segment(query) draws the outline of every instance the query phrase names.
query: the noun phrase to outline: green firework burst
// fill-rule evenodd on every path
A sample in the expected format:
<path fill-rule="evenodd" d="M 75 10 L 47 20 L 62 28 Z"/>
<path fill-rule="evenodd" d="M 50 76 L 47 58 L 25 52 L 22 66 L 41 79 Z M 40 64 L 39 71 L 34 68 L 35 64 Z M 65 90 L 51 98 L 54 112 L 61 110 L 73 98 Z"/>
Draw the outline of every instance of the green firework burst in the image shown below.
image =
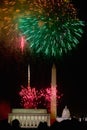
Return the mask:
<path fill-rule="evenodd" d="M 46 56 L 53 57 L 57 57 L 62 56 L 63 53 L 66 53 L 74 47 L 79 43 L 79 38 L 82 36 L 84 23 L 78 19 L 76 18 L 76 14 L 72 13 L 73 12 L 73 9 L 71 9 L 72 12 L 68 11 L 68 7 L 65 5 L 68 3 L 60 3 L 57 7 L 55 3 L 50 9 L 50 5 L 48 11 L 48 5 L 47 8 L 47 12 L 46 10 L 46 6 L 41 6 L 41 8 L 42 12 L 38 11 L 38 9 L 31 13 L 30 13 L 29 17 L 26 17 L 19 19 L 19 26 L 18 26 L 22 33 L 22 34 L 26 36 L 26 40 L 28 41 L 30 47 L 35 54 L 43 53 Z M 36 6 L 37 8 L 39 7 L 37 6 Z M 67 7 L 67 9 L 64 8 Z"/>

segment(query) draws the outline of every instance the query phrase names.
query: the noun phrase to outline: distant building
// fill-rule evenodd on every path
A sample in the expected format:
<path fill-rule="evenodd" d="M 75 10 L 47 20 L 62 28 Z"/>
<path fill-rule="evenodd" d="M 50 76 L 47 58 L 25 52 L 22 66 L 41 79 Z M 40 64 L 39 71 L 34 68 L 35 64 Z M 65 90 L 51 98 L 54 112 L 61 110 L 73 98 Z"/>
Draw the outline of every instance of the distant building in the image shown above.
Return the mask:
<path fill-rule="evenodd" d="M 62 116 L 61 117 L 57 117 L 56 119 L 59 123 L 60 122 L 67 119 L 71 120 L 70 112 L 68 108 L 67 107 L 66 105 L 62 112 Z"/>
<path fill-rule="evenodd" d="M 66 105 L 62 112 L 62 118 L 70 118 L 70 112 L 68 108 L 67 107 Z"/>
<path fill-rule="evenodd" d="M 17 109 L 12 109 L 12 111 L 13 112 L 9 113 L 8 118 L 8 123 L 10 123 L 12 125 L 13 120 L 17 120 L 16 119 L 19 121 L 21 129 L 22 128 L 37 128 L 40 122 L 47 122 L 47 125 L 50 126 L 50 114 L 48 114 L 46 109 L 19 109 L 15 108 Z"/>

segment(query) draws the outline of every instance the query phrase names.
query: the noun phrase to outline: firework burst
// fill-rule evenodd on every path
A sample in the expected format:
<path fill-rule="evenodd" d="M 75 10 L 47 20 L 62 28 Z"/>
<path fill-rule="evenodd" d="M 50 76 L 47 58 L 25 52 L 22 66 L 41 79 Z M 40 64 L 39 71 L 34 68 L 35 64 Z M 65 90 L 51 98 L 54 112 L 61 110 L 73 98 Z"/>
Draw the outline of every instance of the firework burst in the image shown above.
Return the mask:
<path fill-rule="evenodd" d="M 63 0 L 41 0 L 35 0 L 31 3 L 30 4 L 30 14 L 28 17 L 24 17 L 20 19 L 19 18 L 19 22 L 18 26 L 21 31 L 23 35 L 25 35 L 31 49 L 35 54 L 39 54 L 42 53 L 46 56 L 53 57 L 57 57 L 62 56 L 63 53 L 66 53 L 74 47 L 79 43 L 79 38 L 82 36 L 84 23 L 77 18 L 76 15 L 76 10 L 71 2 Z"/>
<path fill-rule="evenodd" d="M 23 0 L 3 0 L 0 5 L 0 40 L 4 41 L 2 40 L 6 41 L 6 42 L 8 45 L 9 46 L 12 48 L 17 48 L 15 49 L 19 48 L 21 41 L 22 34 L 19 31 L 17 27 L 18 26 L 17 23 L 17 19 L 21 17 L 29 15 L 28 7 L 29 1 Z"/>
<path fill-rule="evenodd" d="M 46 109 L 50 110 L 51 96 L 51 88 L 50 87 L 46 88 L 43 89 L 43 88 L 39 90 L 35 88 L 32 88 L 28 86 L 29 87 L 23 87 L 22 85 L 21 90 L 19 93 L 20 98 L 21 96 L 21 106 L 25 108 L 41 108 L 39 107 L 44 108 L 48 108 Z M 58 91 L 56 91 L 57 105 L 58 105 L 60 98 L 61 100 L 62 95 L 61 93 L 60 95 Z"/>

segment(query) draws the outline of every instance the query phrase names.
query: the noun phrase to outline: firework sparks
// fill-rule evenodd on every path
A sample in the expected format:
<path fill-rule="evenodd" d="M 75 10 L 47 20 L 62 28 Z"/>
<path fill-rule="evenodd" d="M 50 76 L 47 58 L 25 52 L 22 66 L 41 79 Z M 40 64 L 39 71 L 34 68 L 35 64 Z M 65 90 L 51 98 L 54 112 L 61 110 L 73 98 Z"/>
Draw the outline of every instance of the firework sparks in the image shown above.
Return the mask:
<path fill-rule="evenodd" d="M 19 94 L 21 98 L 21 105 L 25 108 L 40 108 L 38 107 L 47 108 L 49 111 L 50 109 L 51 95 L 51 88 L 50 87 L 38 90 L 36 88 L 32 88 L 28 86 L 29 87 L 23 87 L 22 85 L 21 90 L 19 93 Z M 61 93 L 60 95 L 58 91 L 56 91 L 57 93 L 57 106 L 58 104 L 58 103 L 62 95 Z"/>
<path fill-rule="evenodd" d="M 51 57 L 57 57 L 59 58 L 64 53 L 66 53 L 73 48 L 79 43 L 79 39 L 82 35 L 83 31 L 83 29 L 82 29 L 84 25 L 83 21 L 81 21 L 76 17 L 77 13 L 77 12 L 72 3 L 68 1 L 62 0 L 51 1 L 47 0 L 48 1 L 40 0 L 35 0 L 29 5 L 30 7 L 30 12 L 31 12 L 29 16 L 19 19 L 19 24 L 18 26 L 22 33 L 22 34 L 26 36 L 26 39 L 29 43 L 29 45 L 31 49 L 34 53 L 38 54 L 42 53 L 46 56 Z"/>
<path fill-rule="evenodd" d="M 17 19 L 26 15 L 29 15 L 28 7 L 29 1 L 24 0 L 20 1 L 22 0 L 3 0 L 0 5 L 0 40 L 2 40 L 3 41 L 4 39 L 9 46 L 14 48 L 15 47 L 16 49 L 20 47 L 21 38 L 21 34 L 18 30 Z"/>

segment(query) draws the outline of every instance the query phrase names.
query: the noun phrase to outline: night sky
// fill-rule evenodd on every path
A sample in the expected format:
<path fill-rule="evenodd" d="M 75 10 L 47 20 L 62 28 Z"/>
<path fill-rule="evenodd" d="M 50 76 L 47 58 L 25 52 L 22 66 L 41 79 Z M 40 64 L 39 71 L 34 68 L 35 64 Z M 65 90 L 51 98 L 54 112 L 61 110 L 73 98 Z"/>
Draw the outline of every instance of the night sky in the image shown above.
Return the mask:
<path fill-rule="evenodd" d="M 29 62 L 31 66 L 31 86 L 34 87 L 45 87 L 50 86 L 51 82 L 51 69 L 52 61 L 47 59 L 43 60 L 41 56 L 37 57 L 33 57 L 29 55 L 28 51 L 23 53 L 23 55 L 19 50 L 18 52 L 12 51 L 10 51 L 10 47 L 8 48 L 4 45 L 6 45 L 6 41 L 2 40 L 0 40 L 0 99 L 9 101 L 12 107 L 20 107 L 20 99 L 18 93 L 20 90 L 21 85 L 27 86 L 27 66 Z M 85 26 L 83 35 L 78 46 L 73 50 L 69 53 L 63 56 L 60 60 L 56 61 L 57 73 L 57 86 L 60 93 L 63 93 L 63 97 L 62 97 L 60 102 L 59 103 L 58 112 L 59 116 L 64 106 L 66 105 L 69 107 L 72 114 L 80 115 L 81 117 L 81 114 L 87 115 L 87 90 L 86 92 L 87 86 L 87 56 L 86 58 L 87 52 L 87 35 L 86 33 L 87 31 Z M 86 0 L 75 0 L 73 1 L 78 11 L 78 17 L 82 20 L 87 22 L 86 9 Z"/>

